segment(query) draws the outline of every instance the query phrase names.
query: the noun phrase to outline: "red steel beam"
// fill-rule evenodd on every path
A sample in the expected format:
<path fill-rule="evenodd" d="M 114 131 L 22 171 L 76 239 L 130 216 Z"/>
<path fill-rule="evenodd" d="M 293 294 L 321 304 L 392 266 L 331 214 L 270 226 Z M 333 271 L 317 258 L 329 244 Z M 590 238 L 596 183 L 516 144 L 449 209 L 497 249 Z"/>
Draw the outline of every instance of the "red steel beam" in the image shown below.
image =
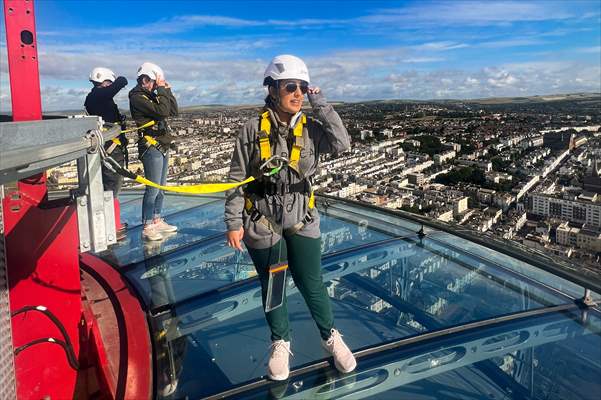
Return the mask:
<path fill-rule="evenodd" d="M 4 0 L 4 8 L 8 59 L 10 79 L 13 121 L 21 121 L 38 120 L 42 119 L 42 114 L 36 33 L 33 1 L 27 0 Z"/>
<path fill-rule="evenodd" d="M 4 10 L 11 97 L 13 121 L 26 121 L 42 119 L 42 110 L 38 61 L 37 40 L 33 0 L 4 0 Z M 43 201 L 47 196 L 46 173 L 41 173 L 19 182 L 19 190 L 39 202 Z"/>

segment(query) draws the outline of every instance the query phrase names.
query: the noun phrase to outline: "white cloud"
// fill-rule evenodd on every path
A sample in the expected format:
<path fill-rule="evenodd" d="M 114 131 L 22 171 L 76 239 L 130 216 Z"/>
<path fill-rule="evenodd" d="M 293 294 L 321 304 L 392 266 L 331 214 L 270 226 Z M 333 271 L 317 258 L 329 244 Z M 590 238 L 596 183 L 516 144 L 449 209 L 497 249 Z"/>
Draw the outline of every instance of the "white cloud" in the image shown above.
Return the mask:
<path fill-rule="evenodd" d="M 445 51 L 469 47 L 469 45 L 464 43 L 459 43 L 448 41 L 443 41 L 439 42 L 432 42 L 426 43 L 419 45 L 411 47 L 418 51 Z"/>
<path fill-rule="evenodd" d="M 314 83 L 322 87 L 328 98 L 333 100 L 356 101 L 399 98 L 412 99 L 453 98 L 470 98 L 579 92 L 601 92 L 601 67 L 581 62 L 566 62 L 562 61 L 513 63 L 487 67 L 475 71 L 445 69 L 444 64 L 439 65 L 437 69 L 423 70 L 412 69 L 411 58 L 400 49 L 373 49 L 367 50 L 339 52 L 306 58 Z M 263 70 L 268 60 L 264 59 L 244 60 L 216 60 L 206 61 L 191 57 L 178 56 L 162 59 L 161 64 L 173 86 L 180 105 L 211 104 L 259 104 L 266 95 L 261 84 Z M 86 94 L 90 87 L 86 79 L 89 68 L 102 60 L 101 56 L 82 55 L 78 57 L 62 54 L 46 54 L 40 57 L 42 68 L 43 105 L 45 110 L 81 109 Z M 127 92 L 134 84 L 132 74 L 141 59 L 158 60 L 151 54 L 132 54 L 111 57 L 111 67 L 121 71 L 129 71 L 130 85 L 115 98 L 120 106 L 127 109 Z M 6 74 L 0 74 L 2 82 L 1 108 L 6 111 L 9 97 Z M 64 78 L 74 76 L 79 78 L 73 81 Z"/>
<path fill-rule="evenodd" d="M 599 19 L 600 12 L 594 10 L 594 2 L 571 1 L 565 2 L 547 0 L 545 1 L 423 1 L 410 6 L 375 10 L 365 15 L 353 18 L 290 18 L 248 19 L 217 15 L 180 15 L 141 25 L 116 28 L 102 28 L 54 31 L 46 30 L 38 32 L 41 37 L 61 36 L 67 33 L 72 36 L 91 35 L 107 35 L 123 37 L 128 35 L 153 36 L 179 33 L 212 26 L 243 29 L 245 28 L 268 27 L 279 29 L 301 28 L 299 29 L 346 27 L 376 29 L 383 26 L 399 28 L 408 28 L 442 26 L 480 26 L 506 24 L 518 22 L 554 21 Z M 586 4 L 590 10 L 584 10 Z"/>
<path fill-rule="evenodd" d="M 442 1 L 440 2 L 421 2 L 412 6 L 401 8 L 381 10 L 377 13 L 361 18 L 362 22 L 377 23 L 385 23 L 389 24 L 403 22 L 409 23 L 413 26 L 434 25 L 473 25 L 477 26 L 527 21 L 563 20 L 571 18 L 580 18 L 579 13 L 569 8 L 576 8 L 568 4 L 556 1 L 539 1 L 535 2 L 517 1 Z M 595 17 L 593 12 L 590 17 Z"/>
<path fill-rule="evenodd" d="M 506 71 L 502 71 L 494 76 L 487 79 L 487 81 L 491 86 L 496 87 L 502 88 L 510 86 L 513 86 L 520 81 L 515 77 Z"/>
<path fill-rule="evenodd" d="M 445 60 L 444 58 L 438 57 L 409 57 L 411 58 L 406 58 L 402 61 L 405 63 L 426 63 L 441 62 Z"/>
<path fill-rule="evenodd" d="M 407 98 L 422 99 L 444 97 L 458 98 L 579 91 L 600 91 L 599 64 L 582 62 L 535 62 L 510 64 L 492 61 L 500 58 L 491 49 L 548 44 L 540 38 L 551 41 L 553 35 L 564 35 L 575 32 L 575 21 L 582 19 L 584 12 L 576 12 L 580 3 L 549 2 L 514 2 L 441 1 L 415 3 L 408 7 L 373 11 L 368 15 L 351 19 L 276 18 L 257 20 L 211 15 L 184 15 L 136 26 L 106 30 L 52 31 L 39 32 L 40 69 L 46 110 L 79 108 L 88 89 L 87 74 L 95 66 L 106 66 L 127 77 L 133 87 L 137 66 L 144 61 L 153 61 L 162 66 L 174 87 L 182 105 L 216 103 L 256 103 L 262 100 L 264 93 L 261 83 L 263 70 L 270 56 L 278 50 L 303 43 L 304 37 L 297 32 L 301 29 L 344 26 L 364 32 L 377 31 L 384 35 L 401 30 L 415 30 L 416 34 L 389 43 L 389 47 L 328 51 L 326 46 L 317 50 L 308 47 L 306 59 L 314 81 L 323 87 L 331 99 L 353 101 L 388 98 Z M 177 39 L 169 34 L 193 30 L 207 25 L 241 29 L 270 26 L 275 34 L 230 36 L 206 42 Z M 572 21 L 561 28 L 531 35 L 523 35 L 512 32 L 516 22 L 545 21 Z M 481 53 L 480 67 L 485 59 L 489 68 L 467 67 L 463 70 L 453 70 L 460 49 L 466 49 L 464 54 Z M 9 97 L 7 73 L 0 73 L 0 108 L 6 109 Z M 573 46 L 572 55 L 600 54 L 600 46 L 584 47 Z M 0 45 L 0 71 L 6 71 L 6 49 L 2 41 Z M 504 34 L 479 28 L 485 25 L 499 26 L 509 24 Z M 528 58 L 561 59 L 556 53 L 528 54 Z M 124 90 L 117 98 L 122 107 L 127 107 L 127 95 Z M 141 47 L 142 40 L 150 31 L 158 34 Z M 110 35 L 102 42 L 89 39 L 100 34 Z M 598 18 L 598 13 L 593 12 L 587 18 Z M 319 55 L 312 55 L 311 51 L 320 51 Z"/>
<path fill-rule="evenodd" d="M 511 39 L 491 41 L 482 42 L 476 45 L 476 47 L 489 48 L 499 48 L 514 47 L 531 46 L 548 44 L 548 42 L 542 40 L 532 39 L 514 38 L 516 39 Z"/>
<path fill-rule="evenodd" d="M 575 49 L 576 52 L 583 53 L 597 54 L 601 54 L 601 46 L 593 46 L 591 47 L 587 47 L 579 48 Z"/>

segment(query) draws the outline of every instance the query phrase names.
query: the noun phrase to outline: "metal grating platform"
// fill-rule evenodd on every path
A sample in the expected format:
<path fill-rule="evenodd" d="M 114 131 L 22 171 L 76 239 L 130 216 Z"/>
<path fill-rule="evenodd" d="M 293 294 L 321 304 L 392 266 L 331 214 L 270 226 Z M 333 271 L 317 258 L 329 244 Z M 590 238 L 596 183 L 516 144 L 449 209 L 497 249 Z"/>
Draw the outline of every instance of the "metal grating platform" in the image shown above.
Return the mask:
<path fill-rule="evenodd" d="M 0 399 L 12 399 L 16 398 L 16 392 L 12 337 L 11 323 L 7 277 L 6 273 L 4 231 L 3 219 L 2 202 L 4 195 L 3 190 L 3 186 L 0 186 Z"/>

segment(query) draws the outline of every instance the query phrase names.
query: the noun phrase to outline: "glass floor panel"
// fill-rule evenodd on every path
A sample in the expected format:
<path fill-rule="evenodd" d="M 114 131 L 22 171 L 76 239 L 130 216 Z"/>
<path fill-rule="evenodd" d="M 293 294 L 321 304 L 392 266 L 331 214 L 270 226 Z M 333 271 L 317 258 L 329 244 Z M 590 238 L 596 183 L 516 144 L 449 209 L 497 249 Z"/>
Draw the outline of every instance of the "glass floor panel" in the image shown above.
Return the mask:
<path fill-rule="evenodd" d="M 256 389 L 230 397 L 240 399 L 364 399 L 459 400 L 496 399 L 595 400 L 601 398 L 600 362 L 601 358 L 601 321 L 597 313 L 587 321 L 582 323 L 580 313 L 567 312 L 554 314 L 448 336 L 438 340 L 405 346 L 368 357 L 360 362 L 356 371 L 350 374 L 342 375 L 330 369 L 304 374 L 281 383 L 267 383 Z"/>
<path fill-rule="evenodd" d="M 491 279 L 491 273 L 455 261 L 430 252 L 411 240 L 394 242 L 324 258 L 324 279 L 333 304 L 336 326 L 343 333 L 350 348 L 356 350 L 431 331 L 506 314 L 562 303 L 564 299 L 542 289 L 521 284 L 511 276 L 505 276 L 500 272 Z M 255 280 L 244 285 L 198 297 L 174 307 L 159 317 L 157 331 L 172 331 L 174 336 L 166 339 L 190 344 L 182 351 L 182 369 L 191 368 L 195 365 L 202 365 L 203 373 L 209 376 L 210 387 L 203 387 L 200 392 L 193 392 L 195 397 L 210 395 L 264 375 L 269 350 L 270 340 L 262 309 L 259 283 Z M 290 281 L 288 287 L 288 303 L 294 356 L 291 361 L 292 368 L 321 360 L 326 356 L 320 346 L 319 335 L 302 298 Z M 155 288 L 164 289 L 170 284 L 157 278 Z M 160 301 L 169 302 L 168 295 L 159 295 Z M 244 347 L 238 346 L 239 340 L 244 340 Z"/>
<path fill-rule="evenodd" d="M 425 238 L 418 235 L 421 225 L 384 212 L 334 200 L 318 198 L 321 220 L 324 281 L 333 306 L 336 325 L 353 351 L 364 349 L 430 332 L 505 315 L 572 302 L 572 298 L 585 290 L 581 287 L 492 250 L 428 227 L 424 227 Z M 141 238 L 141 226 L 130 223 L 127 240 L 99 255 L 121 270 L 135 288 L 148 312 L 155 344 L 157 396 L 167 398 L 198 398 L 213 395 L 261 378 L 265 372 L 270 343 L 269 333 L 262 309 L 259 284 L 247 252 L 237 252 L 225 245 L 223 214 L 223 198 L 167 195 L 165 199 L 165 219 L 179 227 L 179 232 L 160 242 L 144 242 Z M 318 333 L 304 302 L 290 278 L 287 285 L 293 354 L 290 365 L 295 368 L 325 360 Z M 139 218 L 141 194 L 122 195 L 122 214 L 128 222 Z M 453 374 L 464 371 L 466 382 L 483 374 L 478 368 L 467 367 L 437 377 L 441 391 L 458 380 Z M 423 387 L 412 381 L 406 387 L 414 388 L 417 398 L 459 398 L 453 390 L 447 397 L 430 397 Z M 488 395 L 501 395 L 498 389 L 488 389 L 486 381 L 481 388 Z M 370 398 L 386 398 L 388 391 L 381 391 Z M 399 398 L 400 392 L 391 389 L 390 398 Z M 318 377 L 310 384 L 317 387 L 323 377 Z M 369 379 L 378 381 L 382 378 L 376 374 Z"/>

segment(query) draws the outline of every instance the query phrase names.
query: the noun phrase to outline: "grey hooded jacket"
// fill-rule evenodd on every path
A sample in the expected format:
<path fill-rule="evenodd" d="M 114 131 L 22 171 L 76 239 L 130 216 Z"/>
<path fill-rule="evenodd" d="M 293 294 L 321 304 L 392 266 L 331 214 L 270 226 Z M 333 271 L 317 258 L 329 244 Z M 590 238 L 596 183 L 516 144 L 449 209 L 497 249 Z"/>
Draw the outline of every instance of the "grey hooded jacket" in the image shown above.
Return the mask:
<path fill-rule="evenodd" d="M 315 174 L 320 154 L 329 153 L 337 154 L 350 148 L 350 137 L 338 114 L 320 93 L 307 95 L 316 118 L 307 117 L 304 135 L 308 136 L 301 152 L 299 166 L 302 176 L 291 168 L 285 167 L 279 173 L 279 180 L 288 184 L 294 184 L 310 178 Z M 282 195 L 270 195 L 263 198 L 255 198 L 254 205 L 259 212 L 286 228 L 292 227 L 299 222 L 310 212 L 312 220 L 297 233 L 304 237 L 316 238 L 320 237 L 318 209 L 308 209 L 309 197 L 303 193 L 287 193 Z M 244 186 L 226 192 L 225 215 L 225 222 L 228 231 L 236 231 L 244 226 L 244 235 L 243 240 L 248 247 L 258 249 L 271 247 L 280 240 L 280 232 L 274 232 L 264 225 L 250 219 L 245 209 Z M 231 162 L 229 177 L 231 181 L 241 181 L 252 175 L 257 176 L 261 162 L 257 135 L 260 123 L 258 116 L 248 121 L 239 132 Z M 293 138 L 291 130 L 295 125 L 290 127 L 279 121 L 275 113 L 268 108 L 272 124 L 270 137 L 272 153 L 288 158 Z M 300 123 L 301 118 L 292 118 L 296 123 Z"/>

